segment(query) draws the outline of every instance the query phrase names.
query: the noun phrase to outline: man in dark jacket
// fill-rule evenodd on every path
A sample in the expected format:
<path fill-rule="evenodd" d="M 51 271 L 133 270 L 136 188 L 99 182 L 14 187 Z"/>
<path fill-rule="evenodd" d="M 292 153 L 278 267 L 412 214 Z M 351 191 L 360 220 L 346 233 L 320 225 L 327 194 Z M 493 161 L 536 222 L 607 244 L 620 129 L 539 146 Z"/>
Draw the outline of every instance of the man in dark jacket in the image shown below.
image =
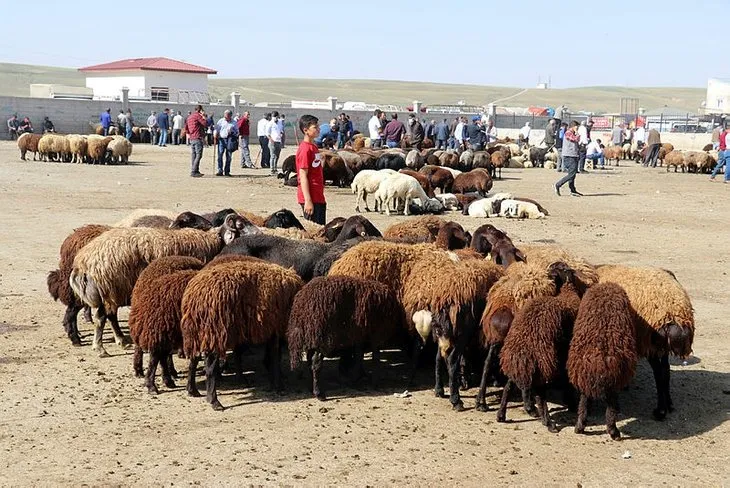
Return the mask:
<path fill-rule="evenodd" d="M 162 147 L 166 147 L 169 125 L 170 127 L 169 112 L 169 108 L 165 108 L 163 112 L 160 112 L 157 116 L 157 123 L 160 134 L 158 146 Z"/>
<path fill-rule="evenodd" d="M 425 137 L 429 139 L 433 142 L 435 142 L 435 126 L 436 128 L 435 120 L 431 120 L 431 121 L 427 123 L 424 127 Z"/>
<path fill-rule="evenodd" d="M 643 166 L 651 165 L 651 167 L 656 167 L 658 157 L 661 146 L 661 141 L 659 132 L 655 129 L 649 129 L 647 137 L 647 147 L 643 164 Z"/>
<path fill-rule="evenodd" d="M 555 119 L 550 119 L 547 124 L 545 128 L 545 132 L 544 141 L 545 144 L 548 148 L 552 146 L 556 145 L 557 128 L 557 124 Z"/>
<path fill-rule="evenodd" d="M 345 113 L 341 113 L 339 117 L 338 124 L 337 146 L 338 150 L 343 148 L 348 139 L 348 121 L 347 117 Z"/>
<path fill-rule="evenodd" d="M 420 150 L 424 139 L 425 133 L 423 126 L 418 120 L 415 114 L 411 113 L 409 116 L 409 122 L 411 142 L 411 146 L 416 148 L 416 149 Z"/>
<path fill-rule="evenodd" d="M 447 119 L 443 119 L 443 121 L 436 126 L 435 130 L 436 144 L 436 148 L 446 150 L 450 133 L 450 128 L 447 122 Z"/>
<path fill-rule="evenodd" d="M 470 150 L 477 151 L 483 150 L 486 140 L 486 134 L 482 131 L 482 127 L 479 125 L 480 117 L 475 115 L 472 119 L 472 124 L 466 126 L 464 139 L 468 142 Z"/>

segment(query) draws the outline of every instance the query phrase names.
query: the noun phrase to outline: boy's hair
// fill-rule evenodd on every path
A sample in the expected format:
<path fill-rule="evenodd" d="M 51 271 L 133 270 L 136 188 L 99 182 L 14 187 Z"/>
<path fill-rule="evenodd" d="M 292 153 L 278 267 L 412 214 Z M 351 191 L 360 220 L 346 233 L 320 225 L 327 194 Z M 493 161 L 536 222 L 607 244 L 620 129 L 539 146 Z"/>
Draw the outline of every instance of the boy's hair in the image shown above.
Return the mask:
<path fill-rule="evenodd" d="M 312 115 L 302 115 L 299 120 L 299 129 L 303 134 L 307 129 L 313 125 L 318 125 L 318 118 Z"/>
<path fill-rule="evenodd" d="M 572 127 L 576 127 L 580 126 L 580 124 L 577 120 L 573 120 L 572 122 L 571 120 L 571 125 Z"/>

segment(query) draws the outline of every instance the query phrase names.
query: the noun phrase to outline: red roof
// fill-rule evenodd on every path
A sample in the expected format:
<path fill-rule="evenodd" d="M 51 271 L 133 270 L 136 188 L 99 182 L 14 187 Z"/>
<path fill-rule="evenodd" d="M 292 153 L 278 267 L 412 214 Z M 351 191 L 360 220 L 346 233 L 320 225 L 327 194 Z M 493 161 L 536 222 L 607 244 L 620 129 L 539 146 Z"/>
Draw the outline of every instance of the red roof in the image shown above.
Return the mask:
<path fill-rule="evenodd" d="M 208 68 L 187 63 L 163 57 L 155 57 L 153 58 L 138 58 L 121 60 L 108 63 L 79 68 L 79 71 L 84 72 L 109 71 L 138 70 L 142 70 L 165 71 L 210 74 L 215 74 L 218 72 Z"/>

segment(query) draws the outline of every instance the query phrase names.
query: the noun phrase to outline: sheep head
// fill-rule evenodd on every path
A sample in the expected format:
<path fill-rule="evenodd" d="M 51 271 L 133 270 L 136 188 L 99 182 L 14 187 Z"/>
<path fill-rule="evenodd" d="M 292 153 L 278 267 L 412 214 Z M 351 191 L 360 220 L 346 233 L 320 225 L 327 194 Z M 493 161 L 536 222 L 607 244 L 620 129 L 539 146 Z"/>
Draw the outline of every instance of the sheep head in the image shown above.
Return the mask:
<path fill-rule="evenodd" d="M 261 231 L 247 219 L 237 214 L 233 213 L 225 217 L 223 226 L 220 228 L 219 233 L 224 243 L 227 245 L 241 235 L 249 235 L 262 233 Z"/>
<path fill-rule="evenodd" d="M 305 230 L 301 223 L 289 209 L 282 209 L 275 212 L 265 219 L 264 224 L 266 228 L 289 228 L 294 227 L 301 230 Z"/>
<path fill-rule="evenodd" d="M 177 216 L 174 221 L 170 225 L 170 229 L 194 228 L 205 231 L 209 230 L 213 227 L 212 223 L 203 217 L 192 212 L 186 211 Z"/>

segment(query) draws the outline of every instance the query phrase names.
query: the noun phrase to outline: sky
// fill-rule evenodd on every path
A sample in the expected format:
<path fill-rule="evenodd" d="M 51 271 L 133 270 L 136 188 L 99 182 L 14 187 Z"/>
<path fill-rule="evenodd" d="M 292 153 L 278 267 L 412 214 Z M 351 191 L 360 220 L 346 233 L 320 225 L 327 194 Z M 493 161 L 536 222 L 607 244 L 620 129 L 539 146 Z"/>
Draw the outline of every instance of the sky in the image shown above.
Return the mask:
<path fill-rule="evenodd" d="M 33 9 L 3 7 L 11 0 L 0 0 L 4 30 L 0 43 L 0 62 L 36 64 L 74 68 L 128 58 L 163 56 L 213 68 L 224 78 L 311 78 L 378 79 L 527 87 L 550 78 L 554 88 L 585 86 L 673 86 L 706 87 L 708 77 L 730 78 L 725 23 L 714 21 L 727 15 L 727 0 L 613 2 L 524 0 L 520 1 L 469 1 L 395 0 L 375 2 L 281 0 L 232 2 L 228 15 L 212 2 L 181 0 L 159 4 L 138 2 L 120 9 L 117 4 L 83 1 L 32 0 Z"/>

